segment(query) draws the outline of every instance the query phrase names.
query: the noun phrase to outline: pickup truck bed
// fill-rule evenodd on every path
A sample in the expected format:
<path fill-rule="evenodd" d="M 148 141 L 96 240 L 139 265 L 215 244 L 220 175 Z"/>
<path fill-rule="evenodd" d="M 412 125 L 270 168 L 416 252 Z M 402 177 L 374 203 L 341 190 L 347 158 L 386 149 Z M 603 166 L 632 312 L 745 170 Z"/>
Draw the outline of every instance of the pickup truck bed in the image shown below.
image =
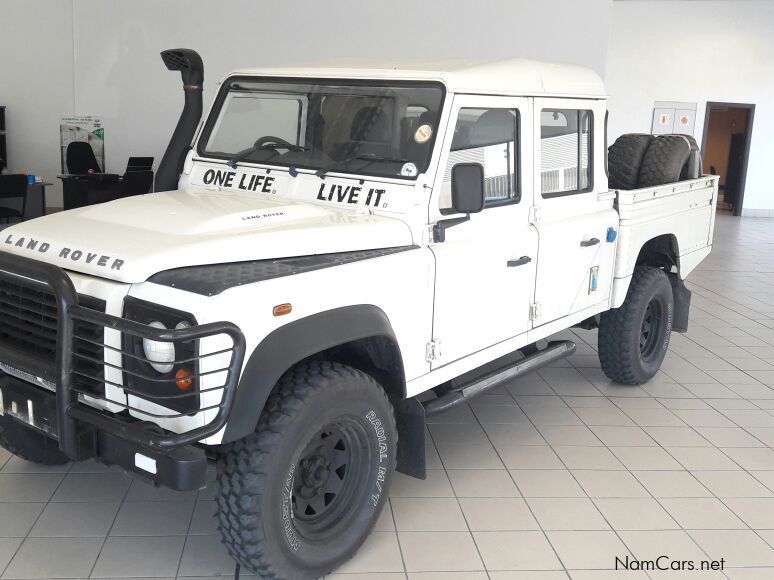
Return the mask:
<path fill-rule="evenodd" d="M 699 178 L 660 186 L 629 190 L 617 190 L 615 205 L 620 217 L 619 239 L 615 265 L 612 306 L 617 308 L 622 303 L 640 250 L 645 242 L 664 235 L 664 243 L 672 244 L 677 258 L 678 273 L 681 279 L 685 278 L 710 251 L 711 247 L 715 220 L 715 209 L 718 192 L 718 176 L 706 175 Z"/>

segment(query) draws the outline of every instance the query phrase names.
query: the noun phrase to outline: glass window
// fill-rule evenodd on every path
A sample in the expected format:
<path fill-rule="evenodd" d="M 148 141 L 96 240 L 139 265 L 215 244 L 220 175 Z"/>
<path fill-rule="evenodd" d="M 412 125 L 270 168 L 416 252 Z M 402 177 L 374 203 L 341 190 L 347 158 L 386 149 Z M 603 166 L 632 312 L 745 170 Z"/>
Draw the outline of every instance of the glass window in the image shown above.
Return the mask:
<path fill-rule="evenodd" d="M 544 109 L 541 113 L 541 192 L 546 197 L 572 193 L 577 193 L 590 190 L 592 185 L 592 171 L 591 158 L 593 113 L 588 110 L 562 109 Z"/>
<path fill-rule="evenodd" d="M 236 93 L 228 95 L 223 108 L 229 112 L 220 117 L 210 136 L 208 146 L 211 151 L 238 152 L 253 146 L 256 133 L 277 137 L 296 145 L 302 145 L 300 131 L 301 119 L 303 111 L 301 98 L 292 96 L 270 95 L 243 95 Z"/>
<path fill-rule="evenodd" d="M 426 82 L 398 82 L 286 79 L 257 79 L 233 78 L 225 83 L 203 132 L 199 147 L 200 155 L 229 159 L 237 157 L 246 162 L 350 173 L 412 179 L 427 169 L 437 133 L 444 92 L 441 84 Z"/>
<path fill-rule="evenodd" d="M 442 185 L 441 202 L 440 209 L 449 209 L 451 205 L 451 179 L 452 167 L 459 163 L 479 163 L 484 167 L 485 187 L 485 205 L 491 206 L 501 203 L 519 200 L 518 157 L 518 136 L 519 112 L 515 109 L 496 109 L 464 108 L 459 111 L 452 143 Z"/>

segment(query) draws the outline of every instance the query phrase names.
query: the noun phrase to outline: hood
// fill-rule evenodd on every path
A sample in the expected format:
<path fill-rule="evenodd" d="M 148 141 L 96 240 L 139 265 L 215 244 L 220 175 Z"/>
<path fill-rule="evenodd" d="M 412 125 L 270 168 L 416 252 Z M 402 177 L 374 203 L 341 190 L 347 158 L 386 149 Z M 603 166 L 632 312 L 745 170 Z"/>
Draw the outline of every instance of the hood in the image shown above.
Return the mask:
<path fill-rule="evenodd" d="M 160 271 L 181 267 L 393 247 L 412 244 L 410 229 L 402 220 L 368 214 L 367 210 L 350 209 L 228 191 L 204 192 L 173 191 L 136 196 L 50 215 L 13 226 L 0 233 L 0 249 L 53 264 L 65 269 L 128 283 L 141 282 Z"/>

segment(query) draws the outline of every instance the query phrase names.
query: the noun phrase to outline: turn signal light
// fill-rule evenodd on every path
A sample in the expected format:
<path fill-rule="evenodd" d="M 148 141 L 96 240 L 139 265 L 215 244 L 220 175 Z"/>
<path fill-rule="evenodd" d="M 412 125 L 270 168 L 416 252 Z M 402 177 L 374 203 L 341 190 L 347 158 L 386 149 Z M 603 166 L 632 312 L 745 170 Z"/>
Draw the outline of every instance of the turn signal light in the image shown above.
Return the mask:
<path fill-rule="evenodd" d="M 292 305 L 289 303 L 283 303 L 285 304 L 276 305 L 273 309 L 273 313 L 274 317 L 286 315 L 292 312 Z"/>
<path fill-rule="evenodd" d="M 190 389 L 193 385 L 194 380 L 193 377 L 193 372 L 189 369 L 185 368 L 181 368 L 175 373 L 176 383 L 177 387 L 181 390 L 186 390 Z"/>

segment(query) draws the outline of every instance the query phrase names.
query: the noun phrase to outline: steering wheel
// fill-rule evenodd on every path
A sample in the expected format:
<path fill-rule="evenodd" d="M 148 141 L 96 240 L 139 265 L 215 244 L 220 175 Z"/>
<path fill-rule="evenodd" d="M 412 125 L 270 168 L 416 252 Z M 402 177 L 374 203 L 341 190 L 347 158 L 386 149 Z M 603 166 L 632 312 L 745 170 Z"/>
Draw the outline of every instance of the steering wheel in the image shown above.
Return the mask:
<path fill-rule="evenodd" d="M 254 147 L 259 148 L 274 149 L 283 148 L 292 151 L 304 151 L 305 148 L 291 143 L 286 140 L 279 137 L 266 135 L 255 141 Z"/>

